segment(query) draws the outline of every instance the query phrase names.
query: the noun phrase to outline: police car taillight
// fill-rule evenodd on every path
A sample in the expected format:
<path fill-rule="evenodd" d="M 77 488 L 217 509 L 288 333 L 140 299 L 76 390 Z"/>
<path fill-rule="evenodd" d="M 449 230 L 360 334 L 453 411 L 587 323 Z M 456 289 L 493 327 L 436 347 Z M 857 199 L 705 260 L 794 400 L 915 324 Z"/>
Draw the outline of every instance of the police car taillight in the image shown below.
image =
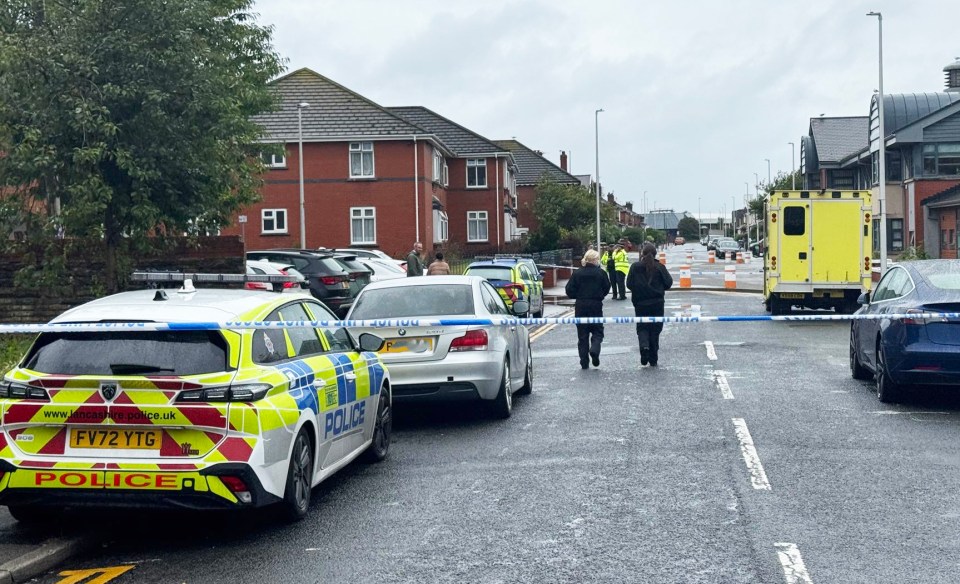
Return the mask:
<path fill-rule="evenodd" d="M 466 334 L 453 340 L 451 344 L 450 351 L 467 351 L 486 350 L 488 343 L 488 336 L 485 330 L 480 329 L 467 331 Z"/>
<path fill-rule="evenodd" d="M 247 486 L 241 478 L 233 476 L 220 476 L 219 478 L 230 491 L 243 503 L 252 503 L 252 496 Z"/>
<path fill-rule="evenodd" d="M 177 402 L 225 402 L 229 401 L 242 402 L 256 401 L 263 398 L 272 386 L 268 384 L 246 384 L 242 385 L 207 388 L 203 389 L 182 391 L 177 398 Z"/>
<path fill-rule="evenodd" d="M 49 398 L 45 390 L 42 388 L 14 382 L 0 382 L 0 398 L 17 399 L 32 399 L 48 401 Z"/>

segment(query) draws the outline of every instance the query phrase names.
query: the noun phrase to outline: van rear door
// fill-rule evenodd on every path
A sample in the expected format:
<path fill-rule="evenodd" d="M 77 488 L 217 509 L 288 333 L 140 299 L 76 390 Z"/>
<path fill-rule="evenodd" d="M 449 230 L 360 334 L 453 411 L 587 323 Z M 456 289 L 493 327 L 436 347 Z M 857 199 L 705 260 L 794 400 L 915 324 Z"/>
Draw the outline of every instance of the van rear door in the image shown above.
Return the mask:
<path fill-rule="evenodd" d="M 781 200 L 779 228 L 777 234 L 779 240 L 780 266 L 780 282 L 785 283 L 809 283 L 811 279 L 811 244 L 810 201 L 793 201 Z"/>

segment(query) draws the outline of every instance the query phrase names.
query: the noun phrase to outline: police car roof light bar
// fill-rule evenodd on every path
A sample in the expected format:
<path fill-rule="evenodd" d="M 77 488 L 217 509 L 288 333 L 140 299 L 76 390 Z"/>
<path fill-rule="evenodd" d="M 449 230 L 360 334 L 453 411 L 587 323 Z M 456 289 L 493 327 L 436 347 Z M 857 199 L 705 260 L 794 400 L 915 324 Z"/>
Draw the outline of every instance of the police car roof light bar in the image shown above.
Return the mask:
<path fill-rule="evenodd" d="M 298 276 L 286 275 L 244 274 L 225 274 L 170 272 L 134 272 L 130 278 L 134 281 L 158 283 L 159 282 L 185 282 L 189 280 L 198 283 L 234 283 L 257 282 L 277 283 L 300 282 L 302 278 Z"/>

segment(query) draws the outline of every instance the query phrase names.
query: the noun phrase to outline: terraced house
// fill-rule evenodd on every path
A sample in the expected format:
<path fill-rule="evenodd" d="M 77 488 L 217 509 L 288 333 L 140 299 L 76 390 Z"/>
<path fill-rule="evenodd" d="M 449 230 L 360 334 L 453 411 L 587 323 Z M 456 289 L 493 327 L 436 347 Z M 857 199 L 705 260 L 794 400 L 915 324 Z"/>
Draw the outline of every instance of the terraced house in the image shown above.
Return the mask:
<path fill-rule="evenodd" d="M 264 128 L 264 143 L 280 145 L 281 154 L 264 154 L 267 167 L 261 202 L 240 212 L 247 219 L 222 232 L 227 235 L 242 235 L 247 248 L 299 247 L 302 221 L 306 247 L 375 247 L 397 257 L 408 252 L 414 241 L 422 241 L 427 250 L 457 244 L 477 252 L 495 251 L 517 237 L 516 163 L 510 151 L 423 107 L 386 108 L 311 70 L 303 68 L 270 82 L 279 97 L 279 110 L 254 117 Z M 301 171 L 303 188 L 302 207 L 300 193 Z"/>

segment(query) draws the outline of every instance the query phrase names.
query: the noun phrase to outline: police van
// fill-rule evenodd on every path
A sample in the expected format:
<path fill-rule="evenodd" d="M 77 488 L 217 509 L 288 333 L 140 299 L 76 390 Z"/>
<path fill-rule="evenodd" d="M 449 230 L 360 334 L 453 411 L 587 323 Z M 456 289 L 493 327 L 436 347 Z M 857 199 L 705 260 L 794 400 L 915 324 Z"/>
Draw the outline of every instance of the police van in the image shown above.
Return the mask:
<path fill-rule="evenodd" d="M 852 313 L 858 308 L 857 297 L 871 288 L 872 228 L 872 213 L 870 191 L 803 190 L 799 191 L 774 191 L 765 204 L 766 252 L 764 262 L 764 300 L 767 310 L 776 315 L 788 312 L 794 306 L 813 308 L 834 308 L 837 312 Z"/>

